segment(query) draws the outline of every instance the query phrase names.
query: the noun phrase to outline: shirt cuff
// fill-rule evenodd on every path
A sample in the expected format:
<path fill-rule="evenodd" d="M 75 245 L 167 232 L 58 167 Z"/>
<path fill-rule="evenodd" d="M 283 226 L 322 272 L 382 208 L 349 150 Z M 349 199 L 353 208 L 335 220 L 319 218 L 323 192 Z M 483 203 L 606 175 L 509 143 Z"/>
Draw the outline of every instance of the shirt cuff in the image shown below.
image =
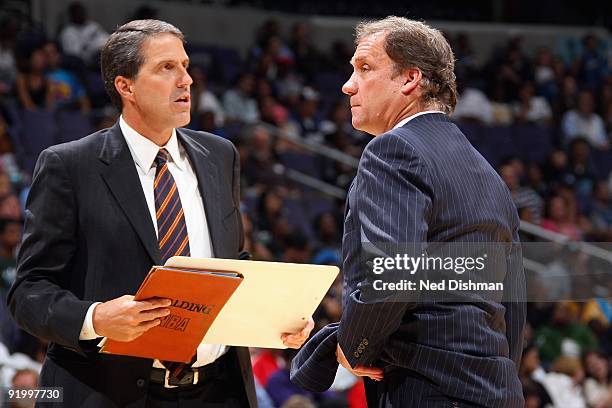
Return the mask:
<path fill-rule="evenodd" d="M 96 302 L 91 305 L 87 311 L 79 336 L 79 340 L 92 340 L 101 337 L 94 331 L 93 320 L 93 312 L 96 306 L 103 302 Z"/>

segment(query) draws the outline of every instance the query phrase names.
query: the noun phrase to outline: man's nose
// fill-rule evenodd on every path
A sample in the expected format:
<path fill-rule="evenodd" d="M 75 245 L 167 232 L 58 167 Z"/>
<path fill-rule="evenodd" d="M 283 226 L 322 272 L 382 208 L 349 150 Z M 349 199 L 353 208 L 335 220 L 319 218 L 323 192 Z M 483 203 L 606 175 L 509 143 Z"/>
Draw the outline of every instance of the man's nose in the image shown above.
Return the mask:
<path fill-rule="evenodd" d="M 351 76 L 345 83 L 342 87 L 342 92 L 350 96 L 354 95 L 357 91 L 357 84 L 355 80 L 353 75 L 351 75 Z"/>
<path fill-rule="evenodd" d="M 179 82 L 178 87 L 184 87 L 189 86 L 194 83 L 192 78 L 187 71 L 187 69 L 183 68 L 181 73 L 181 77 Z"/>

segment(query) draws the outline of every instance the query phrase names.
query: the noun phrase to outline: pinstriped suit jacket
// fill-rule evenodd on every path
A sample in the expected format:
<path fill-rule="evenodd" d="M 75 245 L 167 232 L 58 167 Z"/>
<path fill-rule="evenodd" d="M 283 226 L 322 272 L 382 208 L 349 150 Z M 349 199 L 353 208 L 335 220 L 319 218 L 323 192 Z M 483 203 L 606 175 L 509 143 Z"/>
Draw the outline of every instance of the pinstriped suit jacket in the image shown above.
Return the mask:
<path fill-rule="evenodd" d="M 416 117 L 403 126 L 374 138 L 365 149 L 348 196 L 343 241 L 344 301 L 341 323 L 324 328 L 305 345 L 293 362 L 292 380 L 300 386 L 318 391 L 330 386 L 336 368 L 334 350 L 337 341 L 351 365 L 375 365 L 407 368 L 430 381 L 441 394 L 490 407 L 523 407 L 522 389 L 517 374 L 522 348 L 522 335 L 525 319 L 525 303 L 487 300 L 476 302 L 377 302 L 364 299 L 364 289 L 372 284 L 372 268 L 365 267 L 375 254 L 367 249 L 368 245 L 414 243 L 426 247 L 427 243 L 492 242 L 508 243 L 510 249 L 506 255 L 505 287 L 518 293 L 505 294 L 505 298 L 523 299 L 524 279 L 518 236 L 518 216 L 507 187 L 484 158 L 474 149 L 461 132 L 444 114 L 432 113 Z"/>

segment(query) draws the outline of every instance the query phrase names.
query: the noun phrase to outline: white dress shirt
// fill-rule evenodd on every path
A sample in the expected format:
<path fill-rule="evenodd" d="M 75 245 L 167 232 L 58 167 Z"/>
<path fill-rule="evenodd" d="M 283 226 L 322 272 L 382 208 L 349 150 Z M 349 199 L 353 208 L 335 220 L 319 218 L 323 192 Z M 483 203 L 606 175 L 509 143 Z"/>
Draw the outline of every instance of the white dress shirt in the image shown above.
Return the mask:
<path fill-rule="evenodd" d="M 194 257 L 212 257 L 213 253 L 203 202 L 199 191 L 197 177 L 183 147 L 179 145 L 175 130 L 173 130 L 171 137 L 164 147 L 169 152 L 168 168 L 176 183 L 184 213 L 189 239 L 190 254 Z M 141 135 L 128 125 L 121 116 L 119 122 L 121 130 L 125 138 L 135 164 L 153 224 L 157 235 L 157 223 L 154 196 L 154 183 L 156 168 L 154 161 L 160 147 L 145 137 Z M 192 366 L 201 366 L 213 362 L 227 351 L 226 345 L 208 344 L 201 344 L 197 348 L 197 361 Z M 99 301 L 90 307 L 85 318 L 80 335 L 80 340 L 89 340 L 99 337 L 95 332 L 93 326 L 93 310 Z M 163 368 L 159 361 L 155 360 L 153 366 Z"/>
<path fill-rule="evenodd" d="M 425 114 L 436 113 L 440 113 L 444 114 L 444 112 L 440 111 L 422 111 L 403 119 L 391 129 L 395 129 L 403 126 L 411 120 L 417 117 Z"/>

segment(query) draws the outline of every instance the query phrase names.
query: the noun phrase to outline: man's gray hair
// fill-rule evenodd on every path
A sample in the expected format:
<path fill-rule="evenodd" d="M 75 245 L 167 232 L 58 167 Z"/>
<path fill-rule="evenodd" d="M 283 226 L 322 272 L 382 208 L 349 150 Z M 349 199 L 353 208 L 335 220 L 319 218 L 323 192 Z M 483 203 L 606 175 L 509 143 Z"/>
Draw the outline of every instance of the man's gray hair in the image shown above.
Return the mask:
<path fill-rule="evenodd" d="M 422 74 L 420 86 L 423 92 L 423 103 L 430 108 L 438 109 L 447 113 L 452 113 L 455 107 L 457 99 L 457 94 L 454 70 L 454 55 L 449 44 L 440 31 L 420 22 L 401 17 L 389 16 L 382 20 L 359 23 L 356 28 L 356 45 L 364 39 L 378 33 L 385 34 L 384 48 L 389 57 L 395 64 L 395 76 L 407 69 L 416 68 L 420 70 Z"/>
<path fill-rule="evenodd" d="M 114 85 L 114 81 L 117 76 L 123 76 L 130 79 L 135 78 L 144 62 L 144 56 L 142 52 L 142 46 L 145 41 L 154 36 L 167 33 L 175 36 L 184 42 L 184 35 L 178 28 L 164 21 L 148 19 L 149 20 L 133 20 L 123 25 L 112 33 L 101 51 L 101 72 L 106 90 L 113 104 L 121 111 L 123 107 L 121 98 Z"/>

